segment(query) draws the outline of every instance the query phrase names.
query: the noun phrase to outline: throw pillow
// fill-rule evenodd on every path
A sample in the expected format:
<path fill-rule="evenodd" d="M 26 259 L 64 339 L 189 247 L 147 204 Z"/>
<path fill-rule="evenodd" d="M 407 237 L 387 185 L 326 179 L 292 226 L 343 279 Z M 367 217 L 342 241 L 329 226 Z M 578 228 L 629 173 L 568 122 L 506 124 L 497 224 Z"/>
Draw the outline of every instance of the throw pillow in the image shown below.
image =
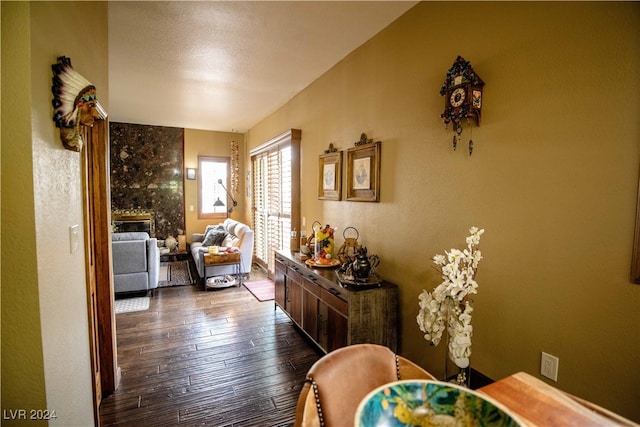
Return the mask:
<path fill-rule="evenodd" d="M 222 224 L 219 224 L 215 225 L 210 225 L 206 226 L 205 230 L 203 234 L 205 235 L 210 231 L 215 229 L 220 230 L 224 230 L 224 225 Z"/>
<path fill-rule="evenodd" d="M 227 235 L 227 232 L 223 230 L 211 229 L 206 234 L 201 245 L 206 246 L 220 246 L 223 241 Z"/>

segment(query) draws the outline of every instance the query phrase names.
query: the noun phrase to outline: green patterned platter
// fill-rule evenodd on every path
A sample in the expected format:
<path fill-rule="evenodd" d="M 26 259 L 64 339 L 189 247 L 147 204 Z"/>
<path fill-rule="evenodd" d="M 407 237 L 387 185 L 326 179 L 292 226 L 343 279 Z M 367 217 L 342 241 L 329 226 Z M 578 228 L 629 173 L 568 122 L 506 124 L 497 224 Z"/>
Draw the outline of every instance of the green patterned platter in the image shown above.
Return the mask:
<path fill-rule="evenodd" d="M 404 427 L 411 426 L 426 427 L 430 426 L 499 427 L 525 426 L 525 424 L 507 409 L 494 400 L 464 387 L 449 383 L 434 381 L 407 380 L 390 383 L 375 389 L 362 400 L 356 412 L 355 423 L 356 427 Z"/>

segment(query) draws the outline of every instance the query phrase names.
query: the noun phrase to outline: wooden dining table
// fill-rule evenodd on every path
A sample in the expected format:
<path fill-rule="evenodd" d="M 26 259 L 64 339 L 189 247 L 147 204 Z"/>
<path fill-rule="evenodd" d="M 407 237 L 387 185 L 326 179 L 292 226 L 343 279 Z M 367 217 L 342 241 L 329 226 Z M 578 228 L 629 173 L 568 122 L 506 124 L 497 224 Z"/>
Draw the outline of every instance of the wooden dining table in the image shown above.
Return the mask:
<path fill-rule="evenodd" d="M 506 407 L 521 419 L 527 426 L 560 427 L 574 426 L 578 427 L 615 426 L 640 426 L 633 422 L 599 406 L 562 391 L 524 372 L 519 372 L 476 390 L 477 392 L 491 397 Z"/>

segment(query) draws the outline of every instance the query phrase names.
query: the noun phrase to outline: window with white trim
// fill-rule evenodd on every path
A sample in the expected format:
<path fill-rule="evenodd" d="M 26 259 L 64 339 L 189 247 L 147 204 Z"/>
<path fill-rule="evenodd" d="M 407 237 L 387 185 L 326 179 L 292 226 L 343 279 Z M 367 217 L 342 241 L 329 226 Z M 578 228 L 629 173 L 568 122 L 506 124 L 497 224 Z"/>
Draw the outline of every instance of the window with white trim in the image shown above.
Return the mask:
<path fill-rule="evenodd" d="M 231 201 L 222 185 L 218 184 L 220 179 L 226 188 L 229 188 L 229 175 L 230 159 L 225 157 L 198 156 L 198 219 L 222 219 L 227 218 Z"/>

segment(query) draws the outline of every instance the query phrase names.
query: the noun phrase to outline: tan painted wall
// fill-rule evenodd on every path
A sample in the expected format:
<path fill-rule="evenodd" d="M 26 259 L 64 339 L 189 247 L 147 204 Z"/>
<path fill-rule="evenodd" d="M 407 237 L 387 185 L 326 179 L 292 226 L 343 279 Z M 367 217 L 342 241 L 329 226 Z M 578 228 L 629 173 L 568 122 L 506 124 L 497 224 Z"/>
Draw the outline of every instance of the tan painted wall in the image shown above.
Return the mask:
<path fill-rule="evenodd" d="M 430 258 L 437 253 L 464 246 L 468 228 L 473 225 L 487 229 L 480 245 L 484 255 L 477 278 L 480 285 L 475 305 L 472 366 L 495 380 L 522 370 L 538 376 L 541 350 L 560 358 L 557 387 L 586 398 L 640 422 L 640 363 L 640 287 L 629 281 L 640 156 L 639 102 L 640 8 L 639 3 L 548 3 L 431 2 L 418 5 L 337 65 L 276 112 L 248 132 L 249 150 L 290 127 L 302 129 L 302 216 L 306 218 L 307 232 L 313 220 L 359 229 L 361 242 L 382 258 L 380 273 L 400 287 L 401 353 L 440 376 L 444 366 L 444 345 L 430 349 L 416 325 L 418 293 L 440 283 Z M 317 158 L 330 142 L 345 150 L 358 140 L 361 132 L 382 142 L 381 199 L 379 203 L 317 200 Z M 454 152 L 451 148 L 452 130 L 445 130 L 439 117 L 445 102 L 438 92 L 448 69 L 460 53 L 486 82 L 482 124 L 472 132 L 476 150 L 470 158 L 465 144 Z"/>
<path fill-rule="evenodd" d="M 2 267 L 1 271 L 2 295 L 1 315 L 2 319 L 2 410 L 34 408 L 46 408 L 47 401 L 44 386 L 44 363 L 42 349 L 34 220 L 33 185 L 32 171 L 30 103 L 31 82 L 28 77 L 30 66 L 29 45 L 30 39 L 29 2 L 2 2 L 2 127 L 2 224 Z"/>
<path fill-rule="evenodd" d="M 198 168 L 198 156 L 210 156 L 231 157 L 231 141 L 235 140 L 239 144 L 240 160 L 240 169 L 239 192 L 237 196 L 238 205 L 229 217 L 247 223 L 247 206 L 248 201 L 245 195 L 245 170 L 244 161 L 246 148 L 244 133 L 217 132 L 189 129 L 184 129 L 184 164 L 186 177 L 186 168 Z M 184 184 L 185 206 L 185 222 L 187 241 L 191 242 L 193 233 L 202 233 L 207 225 L 219 222 L 209 219 L 198 219 L 198 180 L 185 180 Z"/>
<path fill-rule="evenodd" d="M 3 402 L 3 409 L 55 409 L 57 417 L 49 425 L 94 425 L 92 394 L 84 249 L 82 245 L 76 253 L 70 253 L 68 226 L 83 223 L 81 165 L 80 154 L 63 149 L 58 132 L 52 119 L 51 66 L 61 54 L 71 58 L 74 68 L 95 85 L 101 102 L 108 112 L 108 71 L 107 2 L 37 2 L 6 5 L 2 2 L 3 33 L 2 46 L 4 60 L 5 44 L 18 47 L 15 60 L 3 61 L 2 85 L 16 86 L 26 90 L 20 94 L 30 105 L 28 110 L 17 99 L 17 110 L 3 98 L 3 143 L 2 173 L 10 182 L 3 181 L 2 265 L 10 266 L 8 274 L 2 273 L 3 333 Z M 5 330 L 5 307 L 9 307 L 23 322 Z M 5 34 L 5 23 L 10 21 L 23 31 Z M 9 125 L 11 134 L 17 135 L 18 139 L 5 139 L 5 122 Z M 29 384 L 26 388 L 10 379 L 15 375 Z M 5 347 L 6 340 L 17 344 L 9 350 Z M 10 151 L 3 149 L 7 142 L 16 147 Z M 10 209 L 5 212 L 5 199 Z"/>

